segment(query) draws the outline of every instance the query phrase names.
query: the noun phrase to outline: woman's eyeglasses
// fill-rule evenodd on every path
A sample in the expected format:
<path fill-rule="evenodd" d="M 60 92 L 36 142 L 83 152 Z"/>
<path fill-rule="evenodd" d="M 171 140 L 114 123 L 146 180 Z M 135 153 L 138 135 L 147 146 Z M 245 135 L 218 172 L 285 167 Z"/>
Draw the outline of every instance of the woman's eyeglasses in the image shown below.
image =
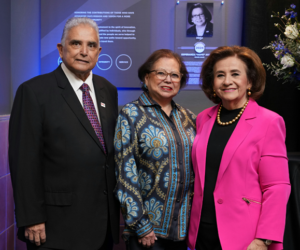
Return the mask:
<path fill-rule="evenodd" d="M 174 81 L 175 83 L 180 81 L 182 76 L 182 74 L 178 72 L 174 72 L 168 73 L 164 70 L 163 69 L 159 69 L 157 70 L 153 70 L 148 73 L 155 72 L 156 76 L 159 80 L 165 80 L 167 77 L 169 75 L 173 83 Z"/>
<path fill-rule="evenodd" d="M 205 17 L 205 15 L 203 14 L 200 14 L 196 15 L 192 15 L 192 18 L 196 18 L 196 17 L 200 18 L 201 17 Z"/>

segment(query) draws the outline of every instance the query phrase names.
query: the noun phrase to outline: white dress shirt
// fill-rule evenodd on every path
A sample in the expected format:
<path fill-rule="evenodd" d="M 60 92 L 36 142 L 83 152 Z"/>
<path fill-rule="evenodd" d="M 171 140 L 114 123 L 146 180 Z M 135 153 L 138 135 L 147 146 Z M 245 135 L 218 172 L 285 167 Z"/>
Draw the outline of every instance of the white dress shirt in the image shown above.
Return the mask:
<path fill-rule="evenodd" d="M 94 87 L 92 79 L 93 74 L 92 71 L 90 73 L 88 77 L 84 82 L 80 79 L 72 72 L 67 68 L 63 62 L 61 64 L 62 69 L 70 83 L 76 94 L 83 108 L 83 102 L 82 93 L 83 93 L 81 89 L 79 88 L 81 87 L 83 83 L 85 83 L 89 85 L 89 92 L 94 104 L 95 109 L 97 114 L 98 119 L 101 125 L 100 116 L 98 109 L 96 98 Z"/>

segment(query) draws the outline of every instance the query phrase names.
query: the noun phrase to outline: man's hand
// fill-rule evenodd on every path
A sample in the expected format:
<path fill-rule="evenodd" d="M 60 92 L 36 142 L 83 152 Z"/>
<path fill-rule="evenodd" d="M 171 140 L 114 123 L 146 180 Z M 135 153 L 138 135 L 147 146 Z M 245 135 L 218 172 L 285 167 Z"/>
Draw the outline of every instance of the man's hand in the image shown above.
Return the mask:
<path fill-rule="evenodd" d="M 153 230 L 152 232 L 143 237 L 139 239 L 138 240 L 139 243 L 143 245 L 143 247 L 147 247 L 148 248 L 152 247 L 157 239 Z"/>
<path fill-rule="evenodd" d="M 38 224 L 30 226 L 25 228 L 25 238 L 30 240 L 30 242 L 34 243 L 38 246 L 46 242 L 46 236 L 45 227 L 45 223 L 40 223 L 42 224 Z"/>
<path fill-rule="evenodd" d="M 267 250 L 268 248 L 264 243 L 262 240 L 258 239 L 254 239 L 248 247 L 247 250 Z"/>

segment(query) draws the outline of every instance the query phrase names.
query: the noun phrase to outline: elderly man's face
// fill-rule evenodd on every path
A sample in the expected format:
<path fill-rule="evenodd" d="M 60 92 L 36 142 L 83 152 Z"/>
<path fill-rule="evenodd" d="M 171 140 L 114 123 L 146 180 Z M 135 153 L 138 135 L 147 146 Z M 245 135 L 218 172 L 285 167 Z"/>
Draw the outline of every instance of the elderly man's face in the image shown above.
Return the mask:
<path fill-rule="evenodd" d="M 99 54 L 101 51 L 101 47 L 99 47 L 99 39 L 96 32 L 90 25 L 81 24 L 70 29 L 67 35 L 64 47 L 60 42 L 57 46 L 60 56 L 62 60 L 68 69 L 74 73 L 77 77 L 84 81 L 89 76 L 90 72 L 95 66 L 98 59 Z"/>

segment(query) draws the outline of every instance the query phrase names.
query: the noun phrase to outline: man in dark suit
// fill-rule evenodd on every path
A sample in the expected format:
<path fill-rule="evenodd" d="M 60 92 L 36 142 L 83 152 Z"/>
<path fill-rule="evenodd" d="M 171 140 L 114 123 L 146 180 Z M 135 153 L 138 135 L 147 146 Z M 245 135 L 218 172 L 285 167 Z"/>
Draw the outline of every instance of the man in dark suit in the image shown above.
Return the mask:
<path fill-rule="evenodd" d="M 113 190 L 115 186 L 114 155 L 113 145 L 114 131 L 118 110 L 117 91 L 115 87 L 104 78 L 92 74 L 91 70 L 95 67 L 101 49 L 99 39 L 99 33 L 97 24 L 89 18 L 71 18 L 66 22 L 61 42 L 57 46 L 58 50 L 63 62 L 57 69 L 50 73 L 36 77 L 20 85 L 16 94 L 10 120 L 9 135 L 9 160 L 14 193 L 16 218 L 19 229 L 18 238 L 27 242 L 27 249 L 105 250 L 112 248 L 112 240 L 117 244 L 119 229 L 119 205 L 113 194 Z"/>

